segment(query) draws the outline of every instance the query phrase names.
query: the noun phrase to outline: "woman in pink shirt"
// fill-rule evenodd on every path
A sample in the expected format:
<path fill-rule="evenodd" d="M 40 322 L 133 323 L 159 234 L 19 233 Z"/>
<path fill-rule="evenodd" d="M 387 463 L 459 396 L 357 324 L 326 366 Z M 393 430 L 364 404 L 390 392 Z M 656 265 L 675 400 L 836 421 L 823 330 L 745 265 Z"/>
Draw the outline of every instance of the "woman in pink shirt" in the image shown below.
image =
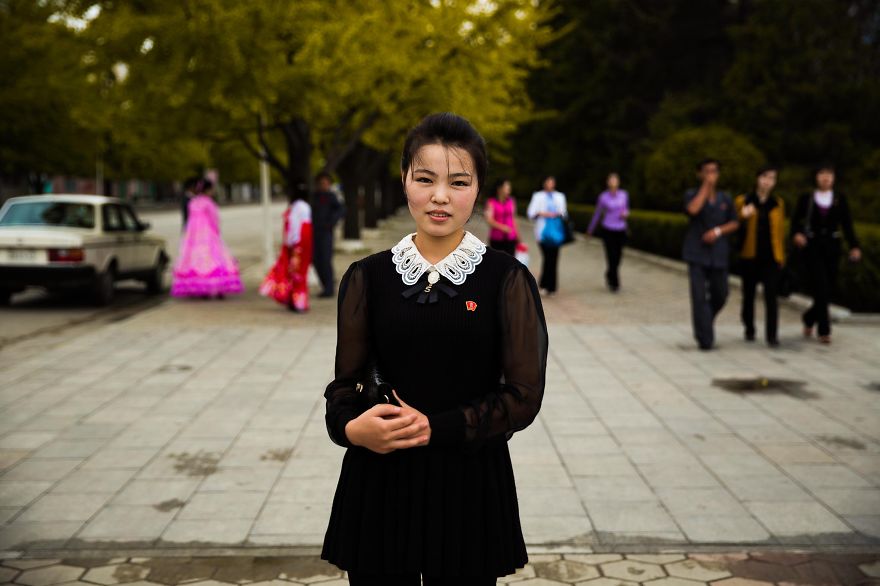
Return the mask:
<path fill-rule="evenodd" d="M 503 179 L 496 183 L 495 196 L 488 199 L 485 208 L 485 218 L 490 227 L 489 238 L 489 246 L 514 256 L 518 237 L 518 231 L 515 218 L 516 205 L 511 195 L 511 185 L 509 180 Z"/>

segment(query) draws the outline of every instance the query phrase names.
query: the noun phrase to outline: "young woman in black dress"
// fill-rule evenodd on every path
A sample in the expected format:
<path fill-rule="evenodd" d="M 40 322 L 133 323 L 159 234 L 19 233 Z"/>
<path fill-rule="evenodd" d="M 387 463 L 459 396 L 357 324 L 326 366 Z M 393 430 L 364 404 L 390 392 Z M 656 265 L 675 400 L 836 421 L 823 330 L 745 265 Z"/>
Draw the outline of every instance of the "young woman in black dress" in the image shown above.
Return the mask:
<path fill-rule="evenodd" d="M 466 120 L 451 113 L 429 115 L 406 136 L 401 167 L 403 184 L 416 229 L 391 249 L 351 264 L 340 285 L 335 378 L 326 389 L 328 431 L 332 440 L 346 449 L 321 557 L 348 571 L 351 585 L 418 585 L 422 576 L 426 585 L 485 586 L 527 564 L 507 440 L 534 420 L 542 402 L 548 344 L 547 331 L 535 279 L 514 257 L 490 249 L 464 229 L 485 179 L 487 166 L 484 140 Z M 367 405 L 360 389 L 374 368 L 392 387 L 398 404 Z"/>

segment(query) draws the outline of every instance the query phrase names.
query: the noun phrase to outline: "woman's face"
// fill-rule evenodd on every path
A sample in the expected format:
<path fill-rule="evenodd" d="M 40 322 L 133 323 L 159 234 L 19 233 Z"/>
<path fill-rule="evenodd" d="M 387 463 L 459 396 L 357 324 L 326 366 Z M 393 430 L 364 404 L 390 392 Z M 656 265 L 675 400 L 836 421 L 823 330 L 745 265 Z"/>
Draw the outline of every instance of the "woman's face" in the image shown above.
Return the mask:
<path fill-rule="evenodd" d="M 404 188 L 407 196 L 409 209 L 416 223 L 419 232 L 436 237 L 445 237 L 456 233 L 461 230 L 472 214 L 478 191 L 478 187 L 472 158 L 465 150 L 431 143 L 421 148 L 413 158 L 410 170 L 404 180 Z"/>
<path fill-rule="evenodd" d="M 607 178 L 607 186 L 610 191 L 615 191 L 619 188 L 620 182 L 618 175 L 611 173 Z"/>
<path fill-rule="evenodd" d="M 509 181 L 505 181 L 498 187 L 497 194 L 499 200 L 504 200 L 511 195 L 511 185 Z"/>
<path fill-rule="evenodd" d="M 835 176 L 833 171 L 825 169 L 818 171 L 816 178 L 816 183 L 819 190 L 824 191 L 828 191 L 833 188 Z"/>

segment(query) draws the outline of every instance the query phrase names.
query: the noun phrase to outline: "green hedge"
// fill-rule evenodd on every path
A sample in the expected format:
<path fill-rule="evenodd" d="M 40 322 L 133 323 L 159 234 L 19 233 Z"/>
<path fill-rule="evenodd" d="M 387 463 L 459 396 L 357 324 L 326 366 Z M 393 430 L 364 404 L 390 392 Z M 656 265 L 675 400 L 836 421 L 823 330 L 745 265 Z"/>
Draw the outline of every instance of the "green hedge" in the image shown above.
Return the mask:
<path fill-rule="evenodd" d="M 841 263 L 841 274 L 834 302 L 858 312 L 880 312 L 880 224 L 856 223 L 855 230 L 861 242 L 863 258 L 860 263 L 854 264 L 845 259 Z M 628 220 L 630 231 L 628 245 L 640 250 L 675 259 L 681 259 L 681 248 L 688 221 L 684 212 L 680 213 L 633 209 Z M 568 210 L 577 230 L 585 231 L 593 214 L 594 206 L 579 204 L 569 204 Z"/>

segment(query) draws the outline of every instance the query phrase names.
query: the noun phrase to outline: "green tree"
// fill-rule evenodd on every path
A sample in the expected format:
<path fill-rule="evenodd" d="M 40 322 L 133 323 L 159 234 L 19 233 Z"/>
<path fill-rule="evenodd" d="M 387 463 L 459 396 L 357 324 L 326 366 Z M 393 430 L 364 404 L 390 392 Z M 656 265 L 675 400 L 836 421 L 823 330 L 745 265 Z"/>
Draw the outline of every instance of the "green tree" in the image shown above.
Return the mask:
<path fill-rule="evenodd" d="M 646 188 L 651 201 L 658 209 L 681 210 L 683 191 L 696 185 L 695 164 L 707 157 L 717 158 L 721 163 L 721 173 L 720 188 L 736 194 L 749 190 L 754 185 L 754 171 L 765 162 L 765 156 L 744 136 L 726 127 L 715 126 L 711 127 L 688 129 L 677 132 L 664 140 L 647 159 L 645 167 Z"/>

